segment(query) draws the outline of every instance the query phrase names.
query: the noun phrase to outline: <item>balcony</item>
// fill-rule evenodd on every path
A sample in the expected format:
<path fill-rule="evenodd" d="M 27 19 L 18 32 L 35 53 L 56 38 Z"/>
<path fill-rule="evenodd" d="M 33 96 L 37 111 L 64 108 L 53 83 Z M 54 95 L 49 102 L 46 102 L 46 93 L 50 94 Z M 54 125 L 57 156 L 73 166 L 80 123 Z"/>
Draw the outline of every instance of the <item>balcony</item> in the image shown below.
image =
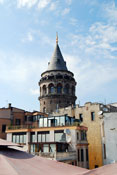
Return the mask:
<path fill-rule="evenodd" d="M 50 153 L 36 152 L 35 154 L 39 156 L 48 158 L 53 159 L 59 161 L 75 160 L 77 159 L 76 151 L 71 151 L 73 152 L 62 152 L 52 153 L 48 152 Z"/>

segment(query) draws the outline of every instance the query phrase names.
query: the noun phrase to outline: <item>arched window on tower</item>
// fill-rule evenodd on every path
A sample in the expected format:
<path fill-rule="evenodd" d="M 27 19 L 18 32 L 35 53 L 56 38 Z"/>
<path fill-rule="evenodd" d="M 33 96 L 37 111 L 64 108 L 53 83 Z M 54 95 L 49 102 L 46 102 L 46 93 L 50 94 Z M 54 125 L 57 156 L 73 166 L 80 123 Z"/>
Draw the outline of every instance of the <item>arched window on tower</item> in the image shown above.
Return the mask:
<path fill-rule="evenodd" d="M 64 92 L 65 94 L 69 94 L 69 84 L 66 84 L 64 88 Z"/>
<path fill-rule="evenodd" d="M 46 95 L 47 91 L 46 85 L 43 85 L 43 95 Z"/>
<path fill-rule="evenodd" d="M 59 84 L 57 84 L 57 92 L 58 94 L 62 93 L 62 86 L 59 82 Z"/>
<path fill-rule="evenodd" d="M 51 84 L 53 83 L 49 84 L 49 93 L 52 94 L 55 92 L 55 89 L 53 84 Z"/>
<path fill-rule="evenodd" d="M 76 94 L 75 93 L 75 88 L 76 87 L 72 86 L 72 95 Z"/>
<path fill-rule="evenodd" d="M 43 113 L 46 113 L 46 107 L 43 108 Z"/>

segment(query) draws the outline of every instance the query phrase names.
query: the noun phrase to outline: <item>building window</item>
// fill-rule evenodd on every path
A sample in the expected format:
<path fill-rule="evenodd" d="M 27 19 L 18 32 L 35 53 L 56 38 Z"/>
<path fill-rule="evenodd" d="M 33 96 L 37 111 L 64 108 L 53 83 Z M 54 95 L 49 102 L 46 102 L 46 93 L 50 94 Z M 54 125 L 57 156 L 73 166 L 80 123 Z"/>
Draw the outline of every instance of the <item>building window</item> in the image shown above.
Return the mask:
<path fill-rule="evenodd" d="M 46 107 L 43 108 L 43 113 L 46 113 Z"/>
<path fill-rule="evenodd" d="M 95 119 L 95 112 L 91 112 L 91 121 L 94 121 Z"/>
<path fill-rule="evenodd" d="M 21 125 L 21 120 L 20 119 L 16 119 L 15 124 L 16 125 Z"/>
<path fill-rule="evenodd" d="M 56 145 L 54 144 L 50 144 L 50 152 L 54 152 L 52 153 L 56 152 Z"/>
<path fill-rule="evenodd" d="M 43 144 L 43 151 L 44 153 L 48 153 L 49 151 L 49 144 Z"/>
<path fill-rule="evenodd" d="M 77 132 L 77 140 L 79 140 L 79 132 Z"/>
<path fill-rule="evenodd" d="M 43 132 L 38 132 L 38 142 L 49 142 L 49 131 L 41 131 Z"/>
<path fill-rule="evenodd" d="M 61 116 L 60 118 L 60 122 L 59 120 L 60 123 L 60 126 L 65 126 L 65 116 Z"/>
<path fill-rule="evenodd" d="M 64 140 L 65 140 L 64 136 L 65 138 L 64 131 L 62 130 L 56 130 L 58 131 L 54 131 L 55 142 L 60 142 Z"/>
<path fill-rule="evenodd" d="M 81 131 L 81 140 L 86 140 L 86 131 Z"/>
<path fill-rule="evenodd" d="M 46 86 L 45 84 L 43 87 L 43 95 L 46 95 L 47 91 Z"/>
<path fill-rule="evenodd" d="M 14 133 L 12 136 L 12 142 L 17 143 L 26 143 L 26 133 Z"/>
<path fill-rule="evenodd" d="M 36 139 L 35 132 L 32 132 L 31 135 L 31 141 L 32 143 L 36 141 Z"/>
<path fill-rule="evenodd" d="M 50 84 L 49 87 L 49 93 L 52 94 L 55 92 L 55 89 L 53 84 Z"/>
<path fill-rule="evenodd" d="M 98 168 L 100 166 L 96 165 L 95 164 L 95 168 Z"/>
<path fill-rule="evenodd" d="M 81 149 L 81 162 L 85 161 L 84 160 L 84 151 L 85 150 Z"/>
<path fill-rule="evenodd" d="M 6 129 L 6 125 L 2 125 L 2 132 L 5 133 Z"/>
<path fill-rule="evenodd" d="M 106 148 L 105 144 L 103 144 L 104 154 L 104 159 L 106 159 Z"/>
<path fill-rule="evenodd" d="M 30 152 L 33 153 L 35 153 L 35 144 L 31 144 L 30 148 Z"/>
<path fill-rule="evenodd" d="M 88 155 L 88 149 L 86 149 L 86 161 L 88 161 L 89 160 Z"/>
<path fill-rule="evenodd" d="M 79 118 L 82 123 L 83 121 L 83 114 L 79 114 Z"/>
<path fill-rule="evenodd" d="M 58 94 L 62 93 L 62 86 L 63 85 L 59 84 L 57 86 L 57 92 Z"/>
<path fill-rule="evenodd" d="M 80 157 L 79 148 L 78 151 L 78 163 L 80 161 Z"/>
<path fill-rule="evenodd" d="M 69 84 L 66 84 L 64 88 L 64 92 L 65 94 L 69 94 Z"/>

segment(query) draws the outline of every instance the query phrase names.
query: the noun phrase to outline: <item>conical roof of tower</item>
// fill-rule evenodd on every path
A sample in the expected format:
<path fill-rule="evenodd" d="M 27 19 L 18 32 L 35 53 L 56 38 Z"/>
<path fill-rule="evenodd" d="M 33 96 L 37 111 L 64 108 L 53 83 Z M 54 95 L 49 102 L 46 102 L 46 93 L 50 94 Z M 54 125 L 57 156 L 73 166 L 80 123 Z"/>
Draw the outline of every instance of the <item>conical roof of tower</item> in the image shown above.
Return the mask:
<path fill-rule="evenodd" d="M 46 71 L 57 70 L 68 70 L 66 66 L 66 62 L 65 62 L 61 52 L 58 44 L 58 39 L 56 42 L 56 46 L 54 52 L 54 53 L 49 63 L 48 64 L 48 70 Z"/>

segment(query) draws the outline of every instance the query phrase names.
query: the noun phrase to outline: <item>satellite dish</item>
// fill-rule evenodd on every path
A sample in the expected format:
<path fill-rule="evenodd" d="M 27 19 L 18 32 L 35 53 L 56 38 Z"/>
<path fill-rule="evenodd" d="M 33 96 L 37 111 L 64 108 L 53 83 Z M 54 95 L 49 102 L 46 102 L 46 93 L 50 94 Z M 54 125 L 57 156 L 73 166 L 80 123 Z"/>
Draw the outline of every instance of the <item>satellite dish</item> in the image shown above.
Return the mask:
<path fill-rule="evenodd" d="M 99 111 L 98 114 L 99 115 L 103 114 L 103 112 L 101 111 Z"/>
<path fill-rule="evenodd" d="M 71 137 L 68 137 L 66 141 L 68 142 L 66 143 L 70 143 L 71 141 Z"/>
<path fill-rule="evenodd" d="M 67 135 L 71 135 L 71 131 L 68 129 L 66 129 L 66 133 Z"/>

